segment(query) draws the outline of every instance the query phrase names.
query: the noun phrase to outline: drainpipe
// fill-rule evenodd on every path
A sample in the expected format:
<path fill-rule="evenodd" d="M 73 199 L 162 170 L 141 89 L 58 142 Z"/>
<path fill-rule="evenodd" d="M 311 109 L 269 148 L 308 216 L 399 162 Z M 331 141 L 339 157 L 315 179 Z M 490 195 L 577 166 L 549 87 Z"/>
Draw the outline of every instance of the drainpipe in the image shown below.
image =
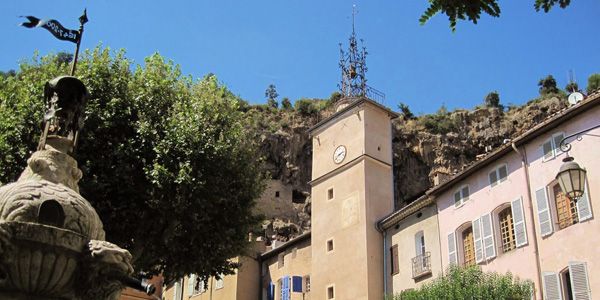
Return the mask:
<path fill-rule="evenodd" d="M 387 230 L 383 228 L 382 232 L 383 238 L 383 279 L 384 297 L 386 297 L 388 293 L 387 288 L 387 277 L 386 279 L 387 271 Z"/>
<path fill-rule="evenodd" d="M 523 153 L 521 153 L 514 142 L 511 143 L 513 149 L 521 158 L 521 160 L 526 179 L 527 191 L 527 198 L 529 205 L 529 210 L 531 222 L 535 222 L 534 218 L 535 214 L 533 210 L 533 201 L 531 195 L 531 189 L 529 172 L 526 151 L 523 147 Z M 541 262 L 539 254 L 538 242 L 537 233 L 535 227 L 535 223 L 533 223 L 533 243 L 534 251 L 536 259 L 537 279 L 537 285 L 540 289 L 540 295 L 541 293 L 542 284 L 541 271 Z"/>

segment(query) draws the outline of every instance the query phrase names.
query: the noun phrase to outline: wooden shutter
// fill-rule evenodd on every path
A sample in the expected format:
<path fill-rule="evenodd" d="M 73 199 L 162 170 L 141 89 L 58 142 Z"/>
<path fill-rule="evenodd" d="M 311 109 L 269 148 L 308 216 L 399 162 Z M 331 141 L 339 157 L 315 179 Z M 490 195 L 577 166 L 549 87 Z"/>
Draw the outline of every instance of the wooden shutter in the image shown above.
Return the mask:
<path fill-rule="evenodd" d="M 398 245 L 394 245 L 390 248 L 391 256 L 391 274 L 394 275 L 399 273 L 398 251 Z"/>
<path fill-rule="evenodd" d="M 476 263 L 478 263 L 482 262 L 484 258 L 482 240 L 482 236 L 481 229 L 480 220 L 479 218 L 473 221 L 472 222 L 472 226 L 474 239 L 474 243 L 475 257 Z"/>
<path fill-rule="evenodd" d="M 553 231 L 552 223 L 552 219 L 550 213 L 547 197 L 546 188 L 542 188 L 535 191 L 536 198 L 538 219 L 540 227 L 540 232 L 543 237 L 550 235 Z"/>
<path fill-rule="evenodd" d="M 188 277 L 188 286 L 187 284 L 188 291 L 188 295 L 191 296 L 194 294 L 194 290 L 195 276 L 196 275 L 192 274 Z"/>
<path fill-rule="evenodd" d="M 588 194 L 588 188 L 586 184 L 584 184 L 585 189 L 583 194 L 578 200 L 576 205 L 577 207 L 578 218 L 579 222 L 581 222 L 590 219 L 592 216 L 592 212 L 590 204 L 590 202 Z"/>
<path fill-rule="evenodd" d="M 585 262 L 569 262 L 569 270 L 571 285 L 572 293 L 573 291 L 574 300 L 587 300 L 592 299 L 591 296 L 589 284 L 587 271 L 587 267 Z"/>
<path fill-rule="evenodd" d="M 515 235 L 516 247 L 520 247 L 527 244 L 527 236 L 522 201 L 521 197 L 511 202 L 511 208 L 513 220 L 513 226 Z"/>
<path fill-rule="evenodd" d="M 486 214 L 481 217 L 481 228 L 483 241 L 484 251 L 484 255 L 486 259 L 494 258 L 496 255 L 495 243 L 493 233 L 493 228 L 490 214 Z"/>
<path fill-rule="evenodd" d="M 554 155 L 552 144 L 552 142 L 553 141 L 549 140 L 543 144 L 542 147 L 543 156 L 543 160 L 547 160 L 553 157 Z"/>
<path fill-rule="evenodd" d="M 448 235 L 448 240 L 449 264 L 457 264 L 457 257 L 456 246 L 455 233 L 453 232 Z"/>
<path fill-rule="evenodd" d="M 544 300 L 562 300 L 562 294 L 559 276 L 557 273 L 549 272 L 543 272 L 543 282 Z"/>

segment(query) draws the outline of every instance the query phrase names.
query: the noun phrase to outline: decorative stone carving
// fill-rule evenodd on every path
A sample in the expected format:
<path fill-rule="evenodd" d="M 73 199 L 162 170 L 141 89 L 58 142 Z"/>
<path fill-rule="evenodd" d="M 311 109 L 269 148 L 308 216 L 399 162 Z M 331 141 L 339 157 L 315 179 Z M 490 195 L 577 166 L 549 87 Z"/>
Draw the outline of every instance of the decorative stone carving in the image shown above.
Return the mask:
<path fill-rule="evenodd" d="M 0 187 L 0 299 L 15 300 L 33 299 L 38 300 L 94 300 L 117 299 L 124 287 L 120 280 L 134 272 L 131 263 L 131 254 L 126 250 L 106 241 L 102 223 L 94 208 L 78 192 L 78 182 L 82 175 L 75 160 L 66 153 L 72 152 L 78 127 L 69 125 L 69 122 L 79 122 L 82 108 L 71 105 L 71 110 L 79 113 L 66 115 L 68 122 L 53 123 L 68 127 L 67 136 L 51 135 L 44 137 L 43 148 L 34 153 L 28 161 L 28 165 L 17 182 Z M 75 90 L 86 93 L 82 83 L 76 79 L 69 78 L 68 82 L 64 83 L 56 79 L 52 81 L 55 86 L 62 86 L 66 90 Z M 69 101 L 60 98 L 63 94 L 57 92 L 53 94 L 55 104 L 67 105 Z M 68 89 L 71 83 L 76 84 L 77 89 Z M 83 97 L 71 93 L 67 95 L 72 98 Z M 60 107 L 53 104 L 52 108 L 60 111 Z M 45 132 L 53 132 L 46 127 Z"/>

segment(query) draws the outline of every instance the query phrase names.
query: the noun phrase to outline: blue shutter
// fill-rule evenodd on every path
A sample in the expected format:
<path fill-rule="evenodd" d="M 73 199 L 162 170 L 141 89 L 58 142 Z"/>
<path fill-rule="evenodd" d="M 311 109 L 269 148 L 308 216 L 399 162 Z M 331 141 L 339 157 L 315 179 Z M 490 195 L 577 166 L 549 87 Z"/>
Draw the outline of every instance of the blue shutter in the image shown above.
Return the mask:
<path fill-rule="evenodd" d="M 273 282 L 269 282 L 269 287 L 267 293 L 267 300 L 274 300 L 275 290 L 275 284 Z"/>
<path fill-rule="evenodd" d="M 282 276 L 282 281 L 281 300 L 290 300 L 290 277 L 288 276 L 284 276 L 283 278 Z"/>
<path fill-rule="evenodd" d="M 304 279 L 300 276 L 293 276 L 292 279 L 292 291 L 295 292 L 301 293 L 303 292 L 302 287 L 302 279 Z"/>

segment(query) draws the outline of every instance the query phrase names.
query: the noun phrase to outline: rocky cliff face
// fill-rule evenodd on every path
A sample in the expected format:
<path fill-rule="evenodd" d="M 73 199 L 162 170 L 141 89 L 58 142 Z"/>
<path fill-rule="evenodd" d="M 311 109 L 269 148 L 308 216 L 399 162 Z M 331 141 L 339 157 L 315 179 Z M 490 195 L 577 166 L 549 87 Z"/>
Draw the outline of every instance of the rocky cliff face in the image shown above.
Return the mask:
<path fill-rule="evenodd" d="M 512 107 L 506 111 L 500 108 L 479 108 L 472 110 L 440 111 L 435 114 L 422 116 L 412 119 L 401 117 L 393 120 L 393 147 L 396 209 L 405 206 L 433 185 L 433 176 L 438 172 L 451 175 L 458 172 L 481 156 L 531 128 L 551 115 L 568 106 L 566 100 L 554 97 L 532 102 L 520 107 Z M 267 169 L 272 178 L 288 186 L 293 191 L 291 200 L 296 204 L 285 213 L 297 216 L 293 218 L 270 215 L 264 225 L 269 231 L 268 235 L 284 241 L 291 237 L 310 229 L 310 186 L 312 145 L 307 133 L 308 129 L 322 119 L 331 114 L 331 109 L 326 109 L 314 114 L 302 114 L 292 110 L 284 111 L 259 106 L 250 108 L 246 114 L 253 138 L 260 142 Z M 263 205 L 269 205 L 267 196 L 262 198 Z"/>

